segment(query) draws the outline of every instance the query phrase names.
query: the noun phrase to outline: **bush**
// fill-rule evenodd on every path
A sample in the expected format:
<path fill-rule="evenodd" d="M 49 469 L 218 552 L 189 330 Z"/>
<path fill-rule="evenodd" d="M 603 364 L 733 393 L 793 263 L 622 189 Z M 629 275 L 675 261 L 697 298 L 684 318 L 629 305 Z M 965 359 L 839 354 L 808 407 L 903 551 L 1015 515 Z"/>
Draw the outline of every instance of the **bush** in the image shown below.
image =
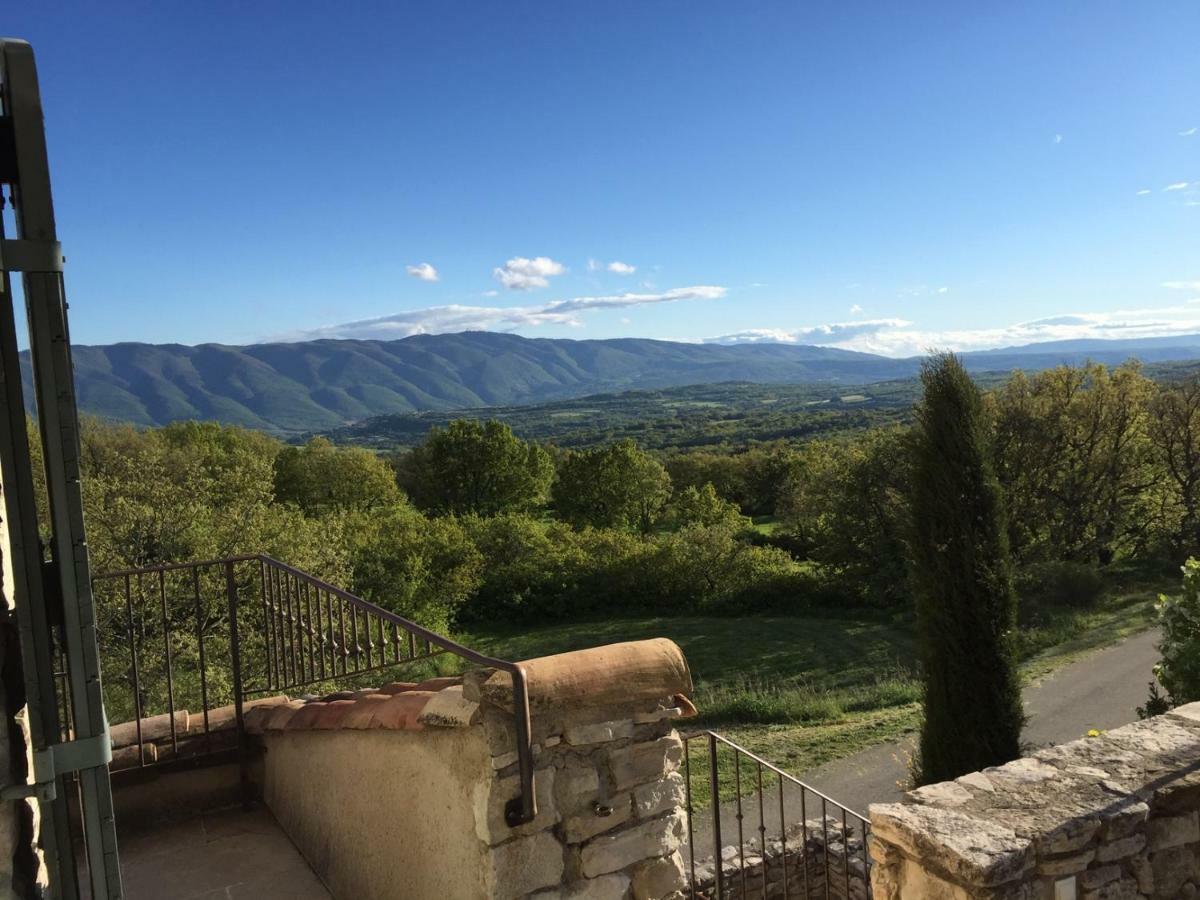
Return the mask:
<path fill-rule="evenodd" d="M 1200 561 L 1190 557 L 1183 567 L 1183 591 L 1177 598 L 1161 594 L 1158 601 L 1159 615 L 1163 636 L 1158 646 L 1162 659 L 1155 667 L 1155 675 L 1169 696 L 1172 706 L 1200 700 Z"/>
<path fill-rule="evenodd" d="M 1016 575 L 1015 586 L 1018 596 L 1025 602 L 1042 603 L 1082 609 L 1089 609 L 1095 606 L 1104 593 L 1105 579 L 1095 566 L 1069 560 L 1032 564 L 1021 569 Z"/>

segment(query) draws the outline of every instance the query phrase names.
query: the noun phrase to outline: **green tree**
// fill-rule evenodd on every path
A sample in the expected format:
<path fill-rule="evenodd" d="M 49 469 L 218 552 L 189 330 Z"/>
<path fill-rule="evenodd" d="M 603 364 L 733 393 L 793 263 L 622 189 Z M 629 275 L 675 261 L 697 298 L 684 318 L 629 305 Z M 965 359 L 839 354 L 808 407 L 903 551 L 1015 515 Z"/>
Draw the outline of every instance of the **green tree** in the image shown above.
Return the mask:
<path fill-rule="evenodd" d="M 800 461 L 780 501 L 779 514 L 785 529 L 792 535 L 794 544 L 820 565 L 823 574 L 837 584 L 841 593 L 874 607 L 895 607 L 911 603 L 905 535 L 908 520 L 907 489 L 910 460 L 910 433 L 897 427 L 870 431 L 854 441 L 813 441 L 801 448 Z"/>
<path fill-rule="evenodd" d="M 1145 513 L 1146 492 L 1156 481 L 1147 429 L 1147 413 L 1153 387 L 1134 362 L 1111 371 L 1102 365 L 1057 368 L 1028 376 L 1018 372 L 989 398 L 995 425 L 994 465 L 1010 506 L 1010 543 L 1021 562 L 1062 559 L 1107 563 L 1120 553 L 1144 544 L 1150 519 Z"/>
<path fill-rule="evenodd" d="M 545 502 L 554 473 L 553 461 L 546 448 L 518 439 L 507 425 L 496 421 L 481 422 L 471 419 L 453 420 L 445 429 L 433 428 L 421 446 L 415 449 L 405 463 L 414 501 L 422 508 L 441 513 L 491 515 L 532 510 Z"/>
<path fill-rule="evenodd" d="M 662 515 L 671 495 L 671 479 L 662 464 L 639 448 L 632 440 L 627 439 L 608 446 L 566 455 L 560 466 L 554 493 L 556 509 L 563 519 L 577 526 L 589 525 L 600 528 L 622 528 L 649 534 Z"/>
<path fill-rule="evenodd" d="M 677 492 L 672 502 L 673 518 L 680 527 L 699 526 L 711 527 L 716 526 L 722 527 L 736 533 L 748 529 L 752 521 L 742 514 L 736 503 L 722 499 L 712 483 L 706 483 L 699 487 L 689 486 Z"/>
<path fill-rule="evenodd" d="M 993 473 L 988 429 L 980 393 L 956 357 L 939 353 L 922 367 L 923 398 L 918 410 L 912 488 L 912 557 L 925 702 L 920 744 L 920 778 L 923 783 L 942 781 L 1018 758 L 1023 717 L 1020 688 L 1013 647 L 1016 611 L 1001 491 Z"/>
<path fill-rule="evenodd" d="M 336 447 L 327 438 L 315 437 L 301 447 L 284 447 L 275 459 L 274 477 L 275 495 L 280 502 L 294 504 L 310 516 L 336 511 L 367 510 L 390 507 L 404 498 L 396 482 L 394 471 L 385 460 L 365 449 L 357 447 Z"/>
<path fill-rule="evenodd" d="M 445 633 L 452 627 L 462 606 L 482 583 L 482 557 L 457 519 L 453 517 L 428 517 L 405 503 L 383 511 L 350 514 L 345 531 L 353 568 L 352 589 L 365 599 L 434 630 Z"/>
<path fill-rule="evenodd" d="M 1168 551 L 1177 558 L 1183 554 L 1200 552 L 1200 379 L 1194 376 L 1182 382 L 1167 386 L 1159 386 L 1149 407 L 1149 436 L 1158 468 L 1166 477 L 1155 482 L 1162 489 L 1162 526 Z"/>

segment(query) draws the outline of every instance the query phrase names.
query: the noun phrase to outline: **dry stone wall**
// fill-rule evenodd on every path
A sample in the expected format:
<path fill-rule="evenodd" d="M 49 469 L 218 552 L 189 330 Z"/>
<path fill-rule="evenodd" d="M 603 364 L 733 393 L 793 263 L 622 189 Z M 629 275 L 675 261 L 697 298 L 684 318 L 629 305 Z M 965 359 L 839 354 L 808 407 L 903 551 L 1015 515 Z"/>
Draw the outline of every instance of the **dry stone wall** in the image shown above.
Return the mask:
<path fill-rule="evenodd" d="M 910 792 L 904 803 L 871 806 L 874 900 L 965 900 L 970 897 L 991 900 L 1172 900 L 1200 897 L 1200 707 L 1200 702 L 1105 734 L 1038 751 L 1031 757 Z"/>

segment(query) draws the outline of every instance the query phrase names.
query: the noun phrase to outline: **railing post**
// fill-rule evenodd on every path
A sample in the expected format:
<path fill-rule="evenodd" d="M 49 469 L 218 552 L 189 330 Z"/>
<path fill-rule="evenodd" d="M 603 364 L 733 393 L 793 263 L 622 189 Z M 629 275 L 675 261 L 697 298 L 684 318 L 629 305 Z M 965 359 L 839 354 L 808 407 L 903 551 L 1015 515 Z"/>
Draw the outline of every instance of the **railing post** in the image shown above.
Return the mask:
<path fill-rule="evenodd" d="M 505 810 L 507 824 L 512 827 L 530 822 L 537 816 L 531 730 L 531 718 L 526 675 L 521 665 L 514 665 L 511 672 L 513 688 L 513 709 L 516 722 L 518 761 L 522 796 L 509 801 Z"/>
<path fill-rule="evenodd" d="M 723 861 L 722 854 L 723 844 L 721 830 L 721 808 L 719 792 L 719 778 L 717 762 L 717 742 L 716 735 L 710 731 L 708 735 L 711 799 L 713 814 L 713 835 L 716 897 L 720 900 L 724 897 L 723 882 Z M 766 850 L 765 846 L 762 848 L 764 863 L 766 859 Z"/>
<path fill-rule="evenodd" d="M 248 749 L 244 725 L 243 704 L 243 688 L 240 641 L 238 621 L 238 601 L 233 560 L 226 560 L 224 564 L 230 628 L 230 644 L 237 743 L 242 801 L 244 806 L 249 807 L 252 801 L 252 791 L 248 767 Z"/>

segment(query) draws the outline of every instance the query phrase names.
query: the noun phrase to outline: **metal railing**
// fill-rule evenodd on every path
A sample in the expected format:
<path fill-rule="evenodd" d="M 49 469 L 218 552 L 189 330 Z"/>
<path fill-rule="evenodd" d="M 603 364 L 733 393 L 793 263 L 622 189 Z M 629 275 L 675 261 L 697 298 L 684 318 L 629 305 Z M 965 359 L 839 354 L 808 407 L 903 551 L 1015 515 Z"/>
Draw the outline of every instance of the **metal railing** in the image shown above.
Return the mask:
<path fill-rule="evenodd" d="M 793 897 L 808 900 L 845 900 L 871 897 L 868 837 L 871 829 L 867 819 L 743 747 L 711 730 L 683 735 L 689 895 L 693 900 L 710 898 Z M 725 836 L 736 832 L 736 843 L 725 845 Z M 712 857 L 705 859 L 703 847 L 711 842 Z"/>
<path fill-rule="evenodd" d="M 507 805 L 506 818 L 511 827 L 536 817 L 529 700 L 525 671 L 520 664 L 486 656 L 300 570 L 265 555 L 244 555 L 219 559 L 145 567 L 106 573 L 93 578 L 103 655 L 106 703 L 110 722 L 134 722 L 137 768 L 229 748 L 221 735 L 233 732 L 245 775 L 244 705 L 257 695 L 277 694 L 407 665 L 448 653 L 476 665 L 507 672 L 511 677 L 521 794 Z M 151 721 L 169 743 L 162 758 L 148 758 L 147 746 L 156 739 L 142 732 Z M 180 717 L 183 710 L 202 710 L 203 727 L 180 733 Z M 235 725 L 231 732 L 215 728 L 210 716 L 231 706 Z"/>

